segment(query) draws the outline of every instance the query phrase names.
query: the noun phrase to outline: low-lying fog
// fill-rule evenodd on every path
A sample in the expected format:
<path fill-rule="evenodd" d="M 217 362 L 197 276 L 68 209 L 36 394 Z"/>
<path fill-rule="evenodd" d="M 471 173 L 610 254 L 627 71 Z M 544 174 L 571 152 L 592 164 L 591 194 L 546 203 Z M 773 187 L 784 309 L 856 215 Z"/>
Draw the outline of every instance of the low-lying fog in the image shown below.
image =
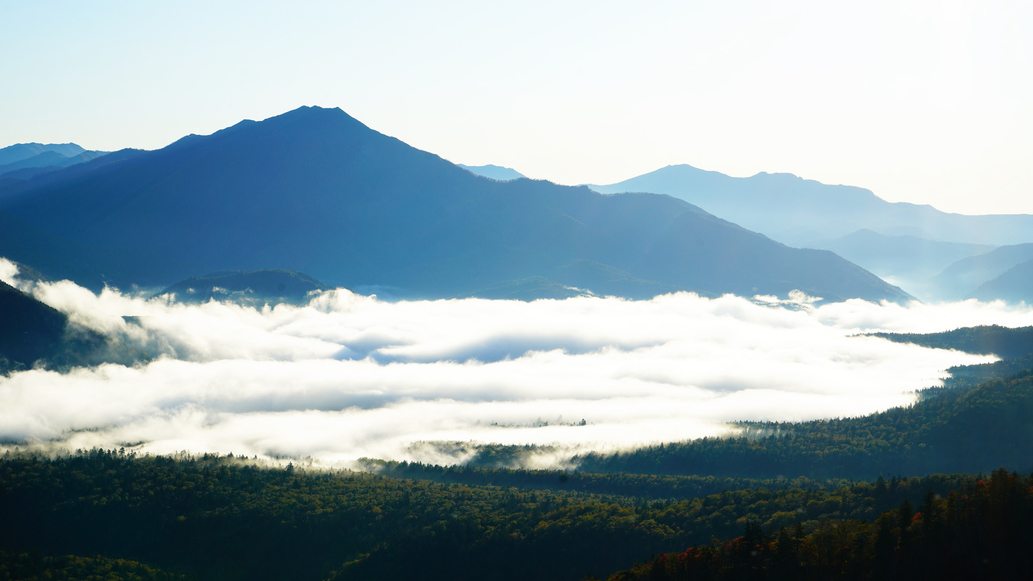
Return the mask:
<path fill-rule="evenodd" d="M 684 292 L 643 301 L 596 298 L 532 301 L 447 300 L 388 303 L 341 289 L 317 295 L 304 308 L 284 305 L 259 310 L 214 302 L 190 307 L 161 298 L 146 300 L 108 289 L 98 296 L 67 281 L 38 285 L 19 280 L 12 264 L 0 260 L 0 277 L 88 326 L 113 335 L 159 358 L 140 368 L 106 365 L 62 374 L 34 369 L 0 378 L 0 439 L 22 446 L 71 449 L 138 445 L 144 453 L 211 452 L 314 459 L 321 465 L 344 466 L 361 457 L 453 463 L 463 459 L 411 444 L 427 440 L 551 444 L 582 450 L 605 450 L 726 433 L 731 420 L 790 421 L 861 415 L 913 402 L 915 390 L 937 385 L 949 366 L 985 362 L 992 359 L 853 336 L 868 331 L 933 332 L 980 324 L 1033 325 L 1033 309 L 973 302 L 905 307 L 856 301 L 819 306 L 731 297 L 708 299 Z"/>

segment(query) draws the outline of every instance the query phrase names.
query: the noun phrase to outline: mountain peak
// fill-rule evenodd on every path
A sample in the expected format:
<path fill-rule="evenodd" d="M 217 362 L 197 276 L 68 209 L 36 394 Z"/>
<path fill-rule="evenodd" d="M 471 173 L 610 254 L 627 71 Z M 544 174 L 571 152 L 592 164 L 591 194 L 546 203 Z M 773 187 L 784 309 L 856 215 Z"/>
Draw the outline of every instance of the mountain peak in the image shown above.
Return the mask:
<path fill-rule="evenodd" d="M 324 107 L 312 105 L 304 105 L 286 112 L 266 119 L 266 121 L 278 118 L 297 118 L 346 119 L 359 123 L 356 119 L 349 115 L 339 107 Z"/>

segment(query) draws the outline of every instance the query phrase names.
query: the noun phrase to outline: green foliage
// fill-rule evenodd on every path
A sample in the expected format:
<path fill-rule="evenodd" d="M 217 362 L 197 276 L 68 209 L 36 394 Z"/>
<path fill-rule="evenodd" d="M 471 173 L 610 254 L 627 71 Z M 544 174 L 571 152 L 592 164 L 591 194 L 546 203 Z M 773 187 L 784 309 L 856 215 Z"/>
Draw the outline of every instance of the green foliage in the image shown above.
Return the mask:
<path fill-rule="evenodd" d="M 71 555 L 56 557 L 44 557 L 39 552 L 21 553 L 8 552 L 0 550 L 0 581 L 177 581 L 190 579 L 189 577 L 164 571 L 133 561 L 100 557 L 83 557 Z"/>
<path fill-rule="evenodd" d="M 994 354 L 1004 359 L 1018 358 L 1033 355 L 1033 327 L 1013 328 L 992 325 L 961 328 L 946 332 L 926 334 L 874 333 L 870 335 L 901 343 L 910 343 L 930 348 L 959 350 L 967 353 L 987 355 Z"/>
<path fill-rule="evenodd" d="M 1033 540 L 1033 478 L 1023 479 L 1002 469 L 994 472 L 988 482 L 981 479 L 943 497 L 929 489 L 916 511 L 906 499 L 899 508 L 882 513 L 874 522 L 851 520 L 826 520 L 806 536 L 801 528 L 779 528 L 776 534 L 767 534 L 754 522 L 746 522 L 744 535 L 727 542 L 692 547 L 680 553 L 667 553 L 635 568 L 610 576 L 611 581 L 661 581 L 679 579 L 785 579 L 810 580 L 868 579 L 879 580 L 906 579 L 1026 579 L 1033 566 L 1033 554 L 1028 549 Z"/>
<path fill-rule="evenodd" d="M 466 465 L 444 466 L 405 462 L 364 459 L 359 461 L 368 471 L 395 478 L 409 478 L 444 483 L 457 483 L 471 485 L 489 485 L 559 491 L 571 491 L 608 496 L 619 502 L 621 497 L 634 497 L 652 500 L 676 500 L 701 497 L 728 491 L 756 488 L 780 489 L 797 488 L 811 490 L 833 490 L 849 485 L 851 481 L 839 478 L 815 480 L 802 477 L 792 479 L 782 478 L 756 479 L 690 475 L 638 474 L 620 472 L 610 473 L 596 473 L 580 471 L 541 470 L 490 468 Z M 497 446 L 487 445 L 483 449 L 491 449 Z"/>
<path fill-rule="evenodd" d="M 1027 355 L 1022 357 L 975 365 L 957 366 L 947 369 L 951 376 L 945 383 L 945 389 L 958 388 L 970 388 L 989 380 L 997 378 L 1006 378 L 1020 373 L 1029 369 L 1033 369 L 1033 355 Z"/>
<path fill-rule="evenodd" d="M 206 456 L 199 458 L 136 457 L 97 450 L 57 459 L 10 456 L 0 462 L 0 513 L 5 514 L 5 526 L 0 529 L 0 546 L 21 551 L 37 548 L 49 554 L 101 555 L 150 563 L 158 567 L 195 574 L 201 579 L 388 579 L 480 579 L 489 572 L 497 579 L 571 579 L 626 568 L 647 555 L 737 534 L 746 521 L 756 522 L 767 528 L 801 523 L 810 530 L 823 518 L 872 519 L 907 498 L 917 503 L 926 488 L 944 494 L 973 480 L 963 476 L 934 476 L 922 479 L 896 479 L 880 484 L 860 483 L 834 490 L 813 488 L 743 489 L 677 501 L 505 487 L 437 483 L 349 472 L 332 473 L 258 469 L 232 457 Z"/>

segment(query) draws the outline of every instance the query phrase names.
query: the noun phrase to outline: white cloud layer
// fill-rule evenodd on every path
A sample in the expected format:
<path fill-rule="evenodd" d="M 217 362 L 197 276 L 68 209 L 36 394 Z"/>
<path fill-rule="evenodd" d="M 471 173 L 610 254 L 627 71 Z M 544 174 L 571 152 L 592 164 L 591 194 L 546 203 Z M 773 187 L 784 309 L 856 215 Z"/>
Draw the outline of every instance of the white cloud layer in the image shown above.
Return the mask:
<path fill-rule="evenodd" d="M 589 298 L 534 302 L 453 300 L 387 303 L 341 289 L 317 295 L 306 307 L 280 305 L 259 310 L 230 304 L 179 305 L 162 298 L 146 299 L 107 289 L 98 296 L 69 282 L 31 284 L 18 280 L 11 264 L 0 259 L 0 276 L 87 326 L 107 332 L 158 357 L 148 365 L 134 368 L 106 365 L 63 374 L 35 369 L 0 378 L 0 440 L 69 448 L 138 445 L 145 452 L 168 453 L 182 450 L 268 456 L 312 457 L 325 465 L 344 465 L 360 456 L 455 463 L 462 457 L 430 457 L 420 441 L 474 441 L 513 444 L 555 444 L 572 449 L 615 449 L 722 433 L 733 420 L 789 421 L 862 415 L 913 401 L 913 391 L 938 384 L 949 366 L 985 362 L 988 358 L 852 336 L 869 331 L 931 332 L 978 324 L 1033 325 L 1033 309 L 971 301 L 946 305 L 878 305 L 861 301 L 791 308 L 728 296 L 712 300 L 681 292 L 647 301 Z"/>

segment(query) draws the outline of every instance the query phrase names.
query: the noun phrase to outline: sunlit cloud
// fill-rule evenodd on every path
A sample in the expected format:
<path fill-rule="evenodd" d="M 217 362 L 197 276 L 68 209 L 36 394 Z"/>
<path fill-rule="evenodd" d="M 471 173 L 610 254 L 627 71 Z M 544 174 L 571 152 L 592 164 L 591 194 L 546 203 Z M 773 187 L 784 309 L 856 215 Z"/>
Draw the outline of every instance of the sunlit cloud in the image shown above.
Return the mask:
<path fill-rule="evenodd" d="M 110 364 L 61 374 L 36 368 L 0 379 L 0 439 L 22 446 L 74 448 L 137 446 L 145 452 L 229 452 L 264 457 L 311 457 L 326 465 L 343 465 L 362 457 L 454 463 L 465 459 L 413 443 L 439 441 L 556 445 L 565 452 L 526 461 L 548 466 L 575 451 L 610 450 L 729 433 L 727 422 L 739 420 L 793 421 L 863 415 L 914 401 L 914 391 L 939 384 L 947 367 L 993 360 L 989 357 L 916 347 L 855 335 L 873 331 L 930 332 L 980 324 L 1033 325 L 1033 310 L 972 301 L 943 305 L 894 305 L 856 301 L 814 306 L 803 300 L 785 305 L 730 296 L 710 299 L 683 292 L 643 301 L 588 297 L 530 302 L 470 300 L 386 302 L 340 289 L 316 295 L 308 305 L 254 308 L 216 302 L 182 305 L 163 297 L 145 298 L 107 289 L 98 295 L 68 282 L 26 284 L 8 262 L 0 260 L 0 276 L 87 326 L 109 333 L 155 357 L 151 363 L 131 368 Z"/>

